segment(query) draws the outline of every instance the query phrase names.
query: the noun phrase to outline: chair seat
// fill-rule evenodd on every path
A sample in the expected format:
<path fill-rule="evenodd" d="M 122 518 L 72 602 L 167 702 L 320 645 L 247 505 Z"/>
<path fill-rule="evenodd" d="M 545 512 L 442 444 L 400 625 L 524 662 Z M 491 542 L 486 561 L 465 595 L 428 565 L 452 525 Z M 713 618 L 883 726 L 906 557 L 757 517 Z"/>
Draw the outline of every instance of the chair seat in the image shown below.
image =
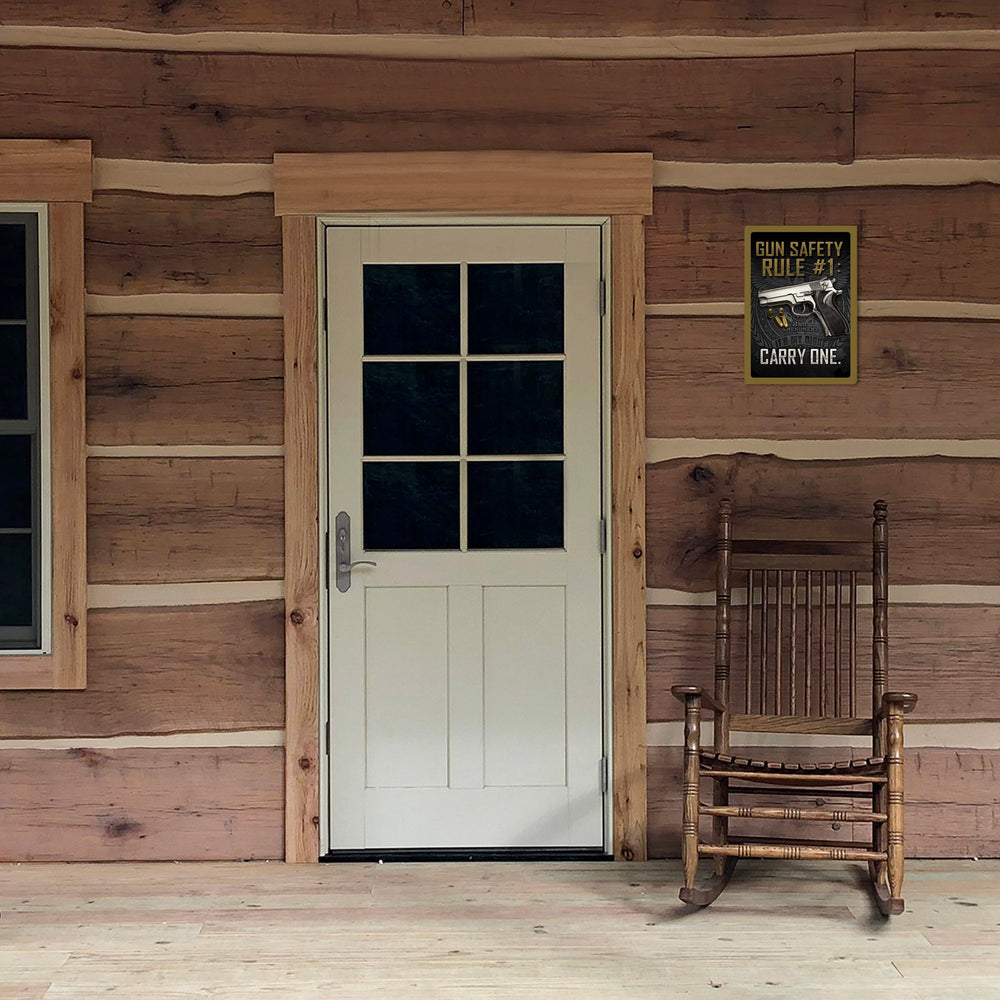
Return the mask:
<path fill-rule="evenodd" d="M 700 754 L 701 765 L 717 770 L 729 770 L 746 772 L 800 774 L 818 773 L 851 775 L 884 773 L 885 763 L 884 756 L 871 757 L 835 762 L 815 762 L 801 763 L 782 761 L 771 761 L 745 758 L 724 753 L 702 750 Z"/>

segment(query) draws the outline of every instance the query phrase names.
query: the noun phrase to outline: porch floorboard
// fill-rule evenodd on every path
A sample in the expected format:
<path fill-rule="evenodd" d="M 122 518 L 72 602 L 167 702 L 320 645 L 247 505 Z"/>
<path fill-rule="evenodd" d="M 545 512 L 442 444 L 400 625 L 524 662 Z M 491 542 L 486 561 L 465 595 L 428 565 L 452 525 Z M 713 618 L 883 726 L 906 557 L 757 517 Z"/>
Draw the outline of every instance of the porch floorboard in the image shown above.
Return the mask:
<path fill-rule="evenodd" d="M 1000 861 L 910 861 L 904 886 L 907 912 L 886 922 L 863 887 L 867 869 L 859 864 L 742 862 L 725 894 L 707 910 L 691 911 L 678 901 L 679 862 L 661 861 L 636 864 L 598 862 L 357 864 L 205 863 L 26 864 L 0 866 L 0 1000 L 86 1000 L 112 996 L 132 1000 L 281 1000 L 400 998 L 616 999 L 803 997 L 843 1000 L 863 996 L 903 1000 L 1000 999 Z"/>

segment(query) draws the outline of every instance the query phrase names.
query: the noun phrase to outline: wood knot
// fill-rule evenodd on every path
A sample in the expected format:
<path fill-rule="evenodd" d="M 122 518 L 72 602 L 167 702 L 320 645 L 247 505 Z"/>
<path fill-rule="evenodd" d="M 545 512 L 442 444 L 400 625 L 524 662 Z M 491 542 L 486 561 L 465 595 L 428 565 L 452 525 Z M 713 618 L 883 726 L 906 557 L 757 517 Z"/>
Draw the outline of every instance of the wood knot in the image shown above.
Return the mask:
<path fill-rule="evenodd" d="M 714 473 L 710 468 L 700 465 L 694 466 L 689 474 L 689 478 L 695 483 L 710 482 L 714 481 L 715 477 Z"/>
<path fill-rule="evenodd" d="M 305 615 L 301 610 L 295 609 L 290 613 L 289 618 L 292 623 L 293 624 L 298 626 L 303 624 L 305 620 Z"/>
<path fill-rule="evenodd" d="M 79 626 L 79 619 L 74 615 L 70 613 L 64 614 L 64 621 L 68 623 L 73 630 Z"/>
<path fill-rule="evenodd" d="M 307 771 L 311 768 L 312 764 L 311 759 L 307 756 L 303 756 L 298 759 L 298 765 L 303 771 Z"/>
<path fill-rule="evenodd" d="M 623 860 L 631 862 L 636 860 L 635 850 L 628 845 L 623 845 L 621 849 L 621 855 Z"/>
<path fill-rule="evenodd" d="M 109 819 L 102 823 L 104 835 L 111 839 L 120 839 L 137 836 L 141 839 L 145 838 L 142 824 L 125 818 L 119 819 Z"/>
<path fill-rule="evenodd" d="M 313 826 L 318 828 L 320 823 L 319 816 L 312 816 L 310 821 Z"/>
<path fill-rule="evenodd" d="M 73 367 L 71 371 L 71 375 L 72 379 L 77 380 L 81 380 L 83 377 L 83 369 L 78 365 Z"/>
<path fill-rule="evenodd" d="M 643 550 L 640 546 L 636 546 L 632 552 L 633 556 L 637 559 L 641 558 L 643 555 Z"/>

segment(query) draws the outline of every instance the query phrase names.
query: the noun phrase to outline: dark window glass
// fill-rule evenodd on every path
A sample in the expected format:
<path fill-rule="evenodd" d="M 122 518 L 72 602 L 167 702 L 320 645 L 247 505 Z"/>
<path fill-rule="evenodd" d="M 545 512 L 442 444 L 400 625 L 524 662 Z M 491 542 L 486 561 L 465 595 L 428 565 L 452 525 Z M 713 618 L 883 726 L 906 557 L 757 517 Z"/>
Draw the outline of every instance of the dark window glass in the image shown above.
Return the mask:
<path fill-rule="evenodd" d="M 530 462 L 470 462 L 468 468 L 468 544 L 470 549 L 523 548 L 563 548 L 563 463 L 556 461 Z"/>
<path fill-rule="evenodd" d="M 459 450 L 459 364 L 455 362 L 366 362 L 363 367 L 364 451 L 365 455 L 416 455 L 457 454 Z"/>
<path fill-rule="evenodd" d="M 25 420 L 28 416 L 27 332 L 25 326 L 0 326 L 0 420 Z"/>
<path fill-rule="evenodd" d="M 32 623 L 32 600 L 34 592 L 32 573 L 32 537 L 27 534 L 10 535 L 0 534 L 0 626 L 30 627 Z M 31 643 L 13 643 L 14 648 Z M 13 644 L 5 642 L 8 648 Z"/>
<path fill-rule="evenodd" d="M 468 373 L 468 449 L 470 454 L 558 454 L 563 452 L 563 363 L 556 361 L 536 362 L 470 362 Z"/>
<path fill-rule="evenodd" d="M 0 224 L 0 319 L 23 319 L 27 318 L 26 303 L 26 238 L 24 225 Z"/>
<path fill-rule="evenodd" d="M 460 543 L 459 462 L 367 462 L 363 466 L 364 546 L 366 550 L 422 549 L 457 549 Z"/>
<path fill-rule="evenodd" d="M 0 436 L 0 528 L 28 528 L 32 527 L 31 462 L 31 438 L 27 435 Z"/>
<path fill-rule="evenodd" d="M 363 268 L 364 332 L 364 351 L 366 355 L 405 354 L 458 354 L 460 345 L 460 266 L 456 264 L 365 264 Z"/>
<path fill-rule="evenodd" d="M 563 264 L 470 264 L 468 268 L 468 321 L 469 351 L 473 354 L 506 353 L 562 353 L 564 341 L 563 330 Z"/>

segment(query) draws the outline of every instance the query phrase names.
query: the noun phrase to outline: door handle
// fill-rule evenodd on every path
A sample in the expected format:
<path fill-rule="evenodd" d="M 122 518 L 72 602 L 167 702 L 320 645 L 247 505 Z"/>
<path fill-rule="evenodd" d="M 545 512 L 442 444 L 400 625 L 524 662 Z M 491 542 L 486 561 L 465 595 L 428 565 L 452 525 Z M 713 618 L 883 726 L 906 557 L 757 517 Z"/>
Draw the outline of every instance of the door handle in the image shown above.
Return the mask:
<path fill-rule="evenodd" d="M 335 552 L 336 586 L 338 591 L 345 593 L 350 589 L 351 581 L 351 573 L 354 567 L 361 565 L 377 566 L 376 561 L 366 559 L 351 561 L 351 532 L 350 517 L 344 510 L 337 514 L 335 521 Z"/>

